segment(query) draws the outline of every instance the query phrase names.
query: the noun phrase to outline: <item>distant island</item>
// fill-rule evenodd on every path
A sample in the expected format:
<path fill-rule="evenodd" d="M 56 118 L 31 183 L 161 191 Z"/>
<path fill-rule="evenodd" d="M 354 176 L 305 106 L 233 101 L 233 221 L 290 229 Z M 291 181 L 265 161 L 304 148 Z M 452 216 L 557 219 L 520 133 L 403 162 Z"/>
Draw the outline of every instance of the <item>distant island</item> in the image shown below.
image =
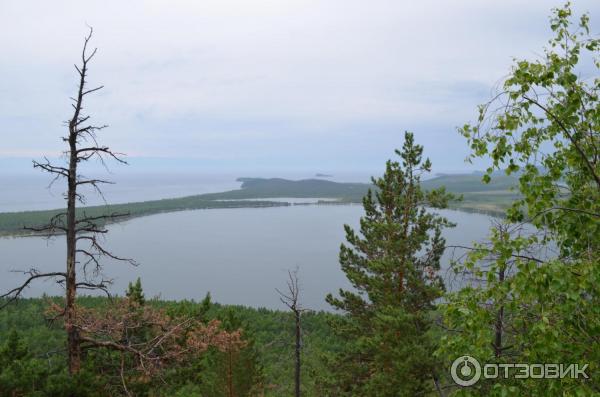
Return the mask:
<path fill-rule="evenodd" d="M 315 176 L 315 177 L 320 178 L 331 178 L 334 176 L 332 175 L 320 173 L 316 173 Z"/>
<path fill-rule="evenodd" d="M 198 209 L 270 207 L 293 205 L 292 203 L 280 200 L 276 201 L 269 199 L 294 198 L 311 198 L 324 199 L 312 204 L 340 204 L 361 203 L 363 198 L 372 185 L 365 183 L 344 183 L 318 179 L 290 180 L 279 178 L 255 178 L 246 177 L 236 179 L 242 183 L 240 189 L 175 198 L 139 202 L 83 207 L 78 209 L 79 213 L 91 216 L 112 213 L 127 213 L 129 219 L 159 213 Z M 496 175 L 489 184 L 482 183 L 480 174 L 445 174 L 422 182 L 423 189 L 433 189 L 445 185 L 448 191 L 462 195 L 464 200 L 451 203 L 451 208 L 472 212 L 480 212 L 501 216 L 508 207 L 518 196 L 511 188 L 517 185 L 517 180 L 514 176 Z M 0 235 L 25 235 L 29 233 L 23 227 L 39 226 L 46 223 L 51 217 L 65 211 L 62 209 L 49 210 L 0 213 Z"/>

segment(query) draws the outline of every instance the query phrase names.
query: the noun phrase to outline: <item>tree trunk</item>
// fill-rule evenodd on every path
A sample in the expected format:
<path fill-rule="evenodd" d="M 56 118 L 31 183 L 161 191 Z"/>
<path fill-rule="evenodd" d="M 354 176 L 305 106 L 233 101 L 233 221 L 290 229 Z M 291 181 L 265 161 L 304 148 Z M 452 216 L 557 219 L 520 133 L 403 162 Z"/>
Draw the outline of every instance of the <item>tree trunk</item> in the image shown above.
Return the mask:
<path fill-rule="evenodd" d="M 503 325 L 504 307 L 505 306 L 501 305 L 498 312 L 496 317 L 495 330 L 495 335 L 494 346 L 495 356 L 500 357 L 502 353 L 502 343 Z M 505 278 L 505 271 L 502 267 L 499 272 L 499 279 L 500 283 L 503 283 Z"/>
<path fill-rule="evenodd" d="M 76 202 L 77 195 L 76 194 L 77 156 L 76 128 L 72 120 L 70 127 L 69 141 L 70 151 L 68 185 L 67 202 L 67 233 L 66 237 L 67 245 L 67 264 L 65 318 L 65 326 L 67 334 L 68 370 L 71 375 L 78 373 L 81 366 L 80 344 L 79 331 L 75 326 L 76 318 L 76 310 L 75 306 L 76 292 Z M 78 115 L 76 114 L 75 121 Z"/>
<path fill-rule="evenodd" d="M 433 373 L 432 376 L 435 387 L 436 390 L 439 396 L 440 397 L 445 397 L 445 395 L 439 381 L 437 374 Z"/>
<path fill-rule="evenodd" d="M 301 355 L 301 332 L 300 311 L 296 311 L 295 314 L 295 396 L 300 397 L 300 385 Z"/>
<path fill-rule="evenodd" d="M 301 317 L 303 310 L 299 302 L 299 298 L 300 290 L 298 276 L 298 268 L 294 271 L 288 271 L 288 275 L 289 279 L 287 283 L 288 287 L 288 294 L 284 293 L 277 289 L 276 290 L 280 295 L 280 300 L 290 309 L 294 316 L 295 322 L 295 347 L 294 351 L 295 359 L 295 372 L 294 376 L 295 384 L 295 397 L 300 397 L 301 393 L 300 389 L 301 369 Z"/>
<path fill-rule="evenodd" d="M 233 384 L 233 360 L 232 353 L 232 349 L 231 345 L 228 351 L 228 368 L 227 377 L 228 393 L 228 397 L 235 397 L 234 389 Z"/>

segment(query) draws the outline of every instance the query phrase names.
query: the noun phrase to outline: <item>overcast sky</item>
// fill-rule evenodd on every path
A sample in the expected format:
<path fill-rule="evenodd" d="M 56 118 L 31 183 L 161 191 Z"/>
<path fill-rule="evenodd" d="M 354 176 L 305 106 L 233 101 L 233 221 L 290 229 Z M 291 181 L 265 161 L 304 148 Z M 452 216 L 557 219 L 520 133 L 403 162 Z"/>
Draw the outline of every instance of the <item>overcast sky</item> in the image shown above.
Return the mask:
<path fill-rule="evenodd" d="M 424 144 L 436 170 L 456 171 L 469 168 L 463 161 L 467 153 L 464 139 L 456 133 L 456 127 L 475 118 L 476 106 L 490 97 L 494 85 L 508 72 L 513 58 L 535 58 L 551 35 L 547 24 L 551 8 L 562 2 L 546 0 L 419 0 L 323 0 L 233 1 L 229 0 L 161 1 L 55 1 L 0 0 L 0 136 L 0 159 L 12 157 L 30 158 L 59 153 L 63 148 L 59 137 L 65 133 L 62 122 L 70 116 L 69 98 L 75 91 L 76 75 L 72 65 L 77 62 L 87 24 L 94 27 L 93 46 L 100 48 L 90 70 L 89 84 L 103 84 L 106 88 L 87 103 L 87 109 L 98 122 L 111 125 L 100 138 L 114 149 L 165 167 L 182 164 L 212 169 L 284 169 L 333 170 L 378 169 L 402 142 L 403 130 L 415 131 L 418 142 Z M 576 11 L 590 11 L 594 33 L 600 32 L 600 2 L 575 0 Z"/>

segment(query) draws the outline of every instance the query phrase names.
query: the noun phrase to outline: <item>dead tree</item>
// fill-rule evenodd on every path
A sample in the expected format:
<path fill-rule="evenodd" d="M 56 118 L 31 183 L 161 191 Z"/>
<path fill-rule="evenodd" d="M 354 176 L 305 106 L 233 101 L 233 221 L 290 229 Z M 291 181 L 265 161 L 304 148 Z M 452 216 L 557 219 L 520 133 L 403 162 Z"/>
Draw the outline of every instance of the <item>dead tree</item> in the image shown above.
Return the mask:
<path fill-rule="evenodd" d="M 95 159 L 106 165 L 105 160 L 109 158 L 126 164 L 121 155 L 97 142 L 97 132 L 107 127 L 89 124 L 90 116 L 83 113 L 84 98 L 104 87 L 87 88 L 88 65 L 96 53 L 96 49 L 88 52 L 88 44 L 92 36 L 92 28 L 85 39 L 81 56 L 81 64 L 75 66 L 80 79 L 77 94 L 73 99 L 73 114 L 67 122 L 68 135 L 62 139 L 69 147 L 64 153 L 66 165 L 54 165 L 47 159 L 43 162 L 33 161 L 34 167 L 54 175 L 53 183 L 60 179 L 67 181 L 67 190 L 65 194 L 67 205 L 66 211 L 53 216 L 46 225 L 26 229 L 49 238 L 60 234 L 66 236 L 67 253 L 65 271 L 43 272 L 33 269 L 22 273 L 28 276 L 22 284 L 0 296 L 0 308 L 19 299 L 26 288 L 36 279 L 55 279 L 65 290 L 64 305 L 51 305 L 47 313 L 54 320 L 62 319 L 67 335 L 67 357 L 69 374 L 77 374 L 81 368 L 82 352 L 91 349 L 108 349 L 120 354 L 119 375 L 124 393 L 130 395 L 126 383 L 125 362 L 133 363 L 133 370 L 150 380 L 162 370 L 202 353 L 210 347 L 215 347 L 221 351 L 244 345 L 240 331 L 228 332 L 220 329 L 219 322 L 202 323 L 199 319 L 191 317 L 171 317 L 161 310 L 143 305 L 143 301 L 132 301 L 128 298 L 112 300 L 109 309 L 102 311 L 87 309 L 76 304 L 77 290 L 101 290 L 107 294 L 110 281 L 101 277 L 101 261 L 103 257 L 135 264 L 134 260 L 118 257 L 103 247 L 99 238 L 107 233 L 106 224 L 128 215 L 116 213 L 88 216 L 84 209 L 77 209 L 77 205 L 85 203 L 85 197 L 79 188 L 83 186 L 90 186 L 101 195 L 100 185 L 112 182 L 106 180 L 89 178 L 82 175 L 79 168 L 80 164 Z M 146 339 L 135 338 L 135 334 L 143 328 Z"/>
<path fill-rule="evenodd" d="M 77 324 L 76 296 L 79 289 L 108 291 L 109 280 L 101 279 L 100 257 L 106 257 L 135 264 L 132 260 L 116 256 L 102 246 L 98 238 L 107 233 L 106 224 L 126 215 L 114 213 L 101 215 L 87 216 L 85 210 L 77 211 L 77 205 L 85 203 L 85 197 L 79 188 L 91 187 L 101 195 L 100 185 L 112 182 L 101 179 L 87 178 L 82 175 L 79 168 L 81 164 L 91 160 L 98 160 L 105 166 L 105 159 L 113 159 L 120 163 L 126 164 L 122 154 L 114 152 L 108 147 L 100 145 L 97 140 L 97 133 L 108 126 L 89 123 L 91 116 L 84 114 L 84 102 L 87 96 L 100 90 L 104 87 L 87 88 L 87 78 L 89 64 L 98 49 L 89 50 L 88 45 L 94 31 L 90 28 L 89 34 L 85 38 L 79 65 L 74 65 L 78 75 L 78 88 L 76 96 L 72 98 L 73 115 L 65 123 L 68 128 L 68 135 L 61 139 L 69 146 L 64 153 L 65 164 L 53 164 L 46 157 L 43 162 L 33 161 L 33 166 L 54 176 L 52 183 L 62 180 L 66 181 L 67 189 L 65 195 L 67 204 L 66 211 L 53 216 L 46 225 L 26 228 L 31 231 L 49 237 L 61 234 L 66 235 L 66 267 L 64 271 L 44 272 L 34 269 L 24 272 L 28 278 L 19 286 L 0 296 L 4 301 L 4 305 L 18 299 L 29 284 L 38 279 L 55 279 L 65 290 L 65 301 L 64 308 L 58 315 L 64 319 L 64 325 L 67 335 L 67 346 L 68 368 L 70 375 L 79 372 L 81 365 L 81 332 Z"/>
<path fill-rule="evenodd" d="M 301 375 L 301 361 L 302 339 L 301 319 L 302 313 L 307 309 L 303 309 L 300 303 L 300 292 L 298 272 L 298 267 L 293 271 L 288 271 L 287 292 L 285 293 L 276 288 L 276 290 L 280 296 L 281 302 L 289 308 L 294 315 L 295 323 L 295 348 L 294 352 L 295 358 L 295 396 L 300 397 L 301 393 L 300 387 Z"/>

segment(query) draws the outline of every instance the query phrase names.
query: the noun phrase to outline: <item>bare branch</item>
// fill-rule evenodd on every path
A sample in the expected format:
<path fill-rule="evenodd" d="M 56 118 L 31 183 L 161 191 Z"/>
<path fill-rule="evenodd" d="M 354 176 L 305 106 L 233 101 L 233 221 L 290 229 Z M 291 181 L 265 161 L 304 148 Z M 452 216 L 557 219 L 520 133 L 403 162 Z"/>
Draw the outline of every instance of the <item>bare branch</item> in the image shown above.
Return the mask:
<path fill-rule="evenodd" d="M 99 156 L 100 158 L 102 154 L 107 155 L 122 164 L 127 164 L 127 162 L 121 157 L 126 156 L 122 153 L 117 153 L 112 151 L 107 147 L 100 147 L 97 146 L 93 147 L 89 147 L 78 149 L 76 152 L 80 161 L 83 160 L 87 160 L 95 156 Z"/>
<path fill-rule="evenodd" d="M 300 310 L 299 303 L 299 292 L 300 292 L 298 280 L 298 269 L 292 271 L 288 270 L 288 279 L 287 283 L 288 291 L 289 292 L 285 293 L 276 288 L 276 290 L 280 296 L 280 301 L 293 311 Z"/>
<path fill-rule="evenodd" d="M 49 235 L 54 235 L 56 232 L 58 230 L 64 233 L 67 231 L 65 220 L 66 214 L 64 211 L 53 216 L 50 220 L 48 224 L 42 226 L 34 227 L 24 227 L 24 230 L 30 231 L 35 233 L 39 233 L 48 232 Z"/>
<path fill-rule="evenodd" d="M 66 277 L 66 273 L 62 272 L 57 272 L 41 273 L 35 269 L 31 269 L 31 270 L 23 272 L 24 274 L 28 274 L 29 276 L 21 285 L 1 295 L 0 294 L 0 299 L 8 299 L 0 305 L 0 309 L 6 307 L 6 306 L 20 298 L 25 288 L 27 288 L 30 283 L 36 279 L 45 278 Z"/>
<path fill-rule="evenodd" d="M 134 259 L 120 257 L 107 250 L 100 245 L 96 236 L 95 235 L 91 236 L 84 235 L 82 236 L 78 236 L 76 240 L 85 240 L 89 242 L 92 249 L 97 251 L 96 257 L 104 256 L 114 260 L 127 262 L 134 266 L 138 266 Z"/>
<path fill-rule="evenodd" d="M 89 119 L 90 119 L 91 116 L 84 116 L 86 117 L 81 117 L 77 120 L 76 125 L 82 124 L 83 123 Z M 69 98 L 72 99 L 73 101 L 77 101 L 73 98 Z"/>
<path fill-rule="evenodd" d="M 95 92 L 104 88 L 104 86 L 100 86 L 98 87 L 97 87 L 93 89 L 87 90 L 82 93 L 82 95 L 87 95 L 87 94 Z"/>
<path fill-rule="evenodd" d="M 76 182 L 77 187 L 78 186 L 85 185 L 91 185 L 95 188 L 97 188 L 97 185 L 104 184 L 114 184 L 114 182 L 106 180 L 98 179 L 91 179 L 89 180 L 81 180 Z"/>
<path fill-rule="evenodd" d="M 448 248 L 456 248 L 468 250 L 473 251 L 480 251 L 492 253 L 495 252 L 491 249 L 489 249 L 481 247 L 473 247 L 458 245 L 449 245 L 445 247 Z M 523 259 L 536 262 L 537 263 L 544 263 L 546 262 L 542 260 L 531 256 L 516 254 L 511 254 L 510 256 L 514 258 Z"/>
<path fill-rule="evenodd" d="M 109 284 L 111 284 L 111 280 L 102 280 L 101 282 L 97 283 L 83 282 L 79 282 L 75 284 L 75 285 L 77 289 L 94 290 L 100 290 L 106 294 L 108 298 L 112 297 L 108 289 Z"/>
<path fill-rule="evenodd" d="M 46 163 L 41 163 L 37 161 L 33 160 L 33 164 L 34 168 L 39 168 L 47 172 L 61 175 L 68 178 L 70 174 L 68 169 L 64 167 L 56 166 L 52 165 L 49 160 L 45 157 L 44 156 L 45 162 Z"/>
<path fill-rule="evenodd" d="M 560 211 L 573 212 L 582 214 L 594 217 L 599 217 L 600 219 L 600 213 L 592 212 L 581 209 L 574 208 L 560 207 L 554 207 L 547 209 L 538 213 L 534 216 L 531 218 L 533 219 L 544 214 L 545 213 L 552 211 Z"/>
<path fill-rule="evenodd" d="M 302 334 L 301 321 L 301 316 L 304 309 L 301 308 L 299 300 L 300 289 L 299 285 L 298 266 L 294 271 L 288 270 L 288 280 L 287 282 L 288 292 L 284 293 L 277 289 L 275 290 L 279 293 L 281 302 L 289 308 L 294 315 L 295 327 L 295 344 L 294 348 L 295 362 L 295 396 L 300 397 L 301 393 L 300 387 L 301 365 Z"/>

